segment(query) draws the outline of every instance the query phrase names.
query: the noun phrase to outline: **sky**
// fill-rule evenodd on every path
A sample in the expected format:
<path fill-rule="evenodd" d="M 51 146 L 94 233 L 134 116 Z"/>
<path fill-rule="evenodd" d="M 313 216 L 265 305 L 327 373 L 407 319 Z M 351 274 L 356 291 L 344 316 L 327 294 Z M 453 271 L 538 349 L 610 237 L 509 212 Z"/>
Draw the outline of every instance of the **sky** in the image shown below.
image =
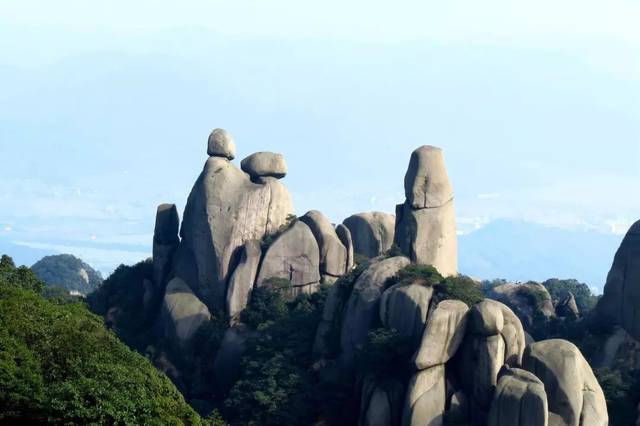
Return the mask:
<path fill-rule="evenodd" d="M 224 127 L 235 136 L 239 160 L 258 150 L 284 153 L 290 172 L 283 182 L 289 187 L 298 215 L 316 208 L 338 223 L 352 213 L 375 210 L 392 212 L 403 199 L 403 178 L 412 149 L 425 144 L 442 146 L 455 192 L 459 231 L 462 237 L 499 220 L 514 220 L 567 230 L 622 235 L 640 215 L 640 11 L 638 1 L 333 1 L 318 2 L 237 0 L 231 1 L 60 1 L 0 0 L 0 239 L 40 249 L 73 252 L 106 273 L 119 263 L 132 263 L 149 255 L 156 205 L 174 201 L 181 209 L 206 159 L 206 139 L 212 128 Z"/>

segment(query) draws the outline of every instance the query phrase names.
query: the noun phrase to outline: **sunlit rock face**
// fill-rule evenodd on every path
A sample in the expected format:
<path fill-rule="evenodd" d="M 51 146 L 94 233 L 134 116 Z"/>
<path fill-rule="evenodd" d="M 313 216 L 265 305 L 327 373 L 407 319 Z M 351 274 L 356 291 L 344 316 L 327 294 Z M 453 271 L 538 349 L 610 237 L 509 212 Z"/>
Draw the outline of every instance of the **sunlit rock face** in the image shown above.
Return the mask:
<path fill-rule="evenodd" d="M 442 149 L 431 146 L 422 146 L 412 153 L 404 183 L 406 200 L 404 204 L 396 206 L 395 243 L 414 263 L 432 265 L 444 276 L 457 275 L 457 238 L 453 192 L 446 169 Z"/>
<path fill-rule="evenodd" d="M 286 222 L 287 216 L 294 212 L 288 190 L 273 176 L 283 176 L 284 159 L 280 156 L 277 170 L 269 170 L 270 162 L 260 162 L 258 157 L 250 162 L 258 162 L 260 166 L 255 168 L 253 179 L 229 161 L 234 155 L 235 145 L 229 134 L 216 128 L 209 139 L 208 159 L 188 198 L 181 230 L 183 250 L 191 258 L 188 265 L 180 265 L 176 269 L 206 304 L 216 310 L 224 308 L 227 282 L 238 261 L 240 247 L 249 240 L 260 240 L 266 235 L 274 232 Z"/>

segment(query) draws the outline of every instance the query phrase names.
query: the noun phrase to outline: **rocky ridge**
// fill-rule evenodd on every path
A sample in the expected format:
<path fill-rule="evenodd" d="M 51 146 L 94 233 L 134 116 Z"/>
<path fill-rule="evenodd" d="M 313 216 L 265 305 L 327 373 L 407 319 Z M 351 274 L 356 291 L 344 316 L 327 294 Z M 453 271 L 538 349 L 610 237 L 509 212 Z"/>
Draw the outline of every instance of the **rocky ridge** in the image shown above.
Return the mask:
<path fill-rule="evenodd" d="M 293 206 L 288 191 L 281 181 L 288 171 L 282 154 L 258 152 L 241 161 L 241 170 L 230 161 L 235 157 L 235 142 L 228 132 L 216 128 L 209 137 L 207 152 L 210 156 L 190 193 L 179 233 L 177 213 L 173 204 L 158 207 L 154 240 L 154 291 L 163 302 L 160 326 L 166 335 L 185 345 L 212 316 L 225 315 L 230 325 L 217 354 L 212 354 L 219 382 L 230 386 L 249 333 L 239 316 L 256 288 L 267 286 L 291 298 L 316 292 L 323 283 L 330 287 L 313 349 L 322 369 L 334 368 L 346 377 L 355 375 L 358 356 L 372 331 L 379 327 L 396 333 L 412 345 L 411 372 L 409 378 L 368 376 L 356 381 L 360 398 L 360 423 L 370 425 L 442 425 L 446 418 L 482 425 L 606 425 L 609 419 L 601 388 L 579 350 L 567 341 L 543 341 L 527 345 L 521 320 L 509 307 L 491 298 L 470 306 L 460 300 L 441 300 L 430 283 L 418 280 L 387 286 L 389 280 L 411 265 L 431 265 L 446 278 L 457 276 L 457 247 L 453 189 L 449 181 L 441 149 L 423 145 L 412 153 L 404 182 L 406 201 L 396 207 L 396 216 L 377 212 L 356 214 L 334 227 L 322 213 L 314 210 L 292 220 Z M 335 281 L 352 272 L 356 254 L 370 258 L 345 299 Z M 339 352 L 331 356 L 324 342 L 334 330 L 338 335 Z M 401 253 L 386 254 L 395 241 Z M 625 310 L 619 320 L 625 323 Z"/>

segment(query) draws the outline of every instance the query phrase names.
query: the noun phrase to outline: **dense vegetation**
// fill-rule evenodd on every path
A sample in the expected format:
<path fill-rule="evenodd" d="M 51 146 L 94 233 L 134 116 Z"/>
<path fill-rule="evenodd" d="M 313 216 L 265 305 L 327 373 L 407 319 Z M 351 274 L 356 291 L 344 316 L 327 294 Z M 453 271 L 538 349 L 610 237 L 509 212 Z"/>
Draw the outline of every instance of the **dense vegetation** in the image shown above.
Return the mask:
<path fill-rule="evenodd" d="M 144 282 L 151 277 L 152 267 L 148 261 L 131 266 L 121 266 L 86 300 L 92 310 L 105 318 L 106 322 L 128 346 L 143 354 L 171 377 L 173 384 L 145 358 L 127 348 L 104 327 L 100 318 L 88 312 L 82 300 L 68 295 L 64 288 L 46 287 L 29 268 L 15 266 L 9 257 L 0 258 L 0 407 L 0 424 L 40 423 L 125 424 L 199 424 L 204 421 L 185 403 L 185 399 L 212 425 L 253 425 L 356 424 L 359 406 L 355 390 L 362 379 L 372 375 L 384 386 L 408 380 L 411 373 L 412 345 L 394 330 L 385 329 L 379 324 L 370 331 L 367 343 L 357 352 L 355 377 L 343 377 L 331 359 L 338 358 L 341 315 L 337 315 L 325 342 L 330 359 L 316 360 L 311 352 L 329 287 L 311 295 L 302 295 L 292 300 L 287 296 L 290 283 L 280 280 L 254 290 L 249 304 L 240 316 L 249 331 L 245 351 L 230 387 L 222 386 L 216 374 L 214 360 L 228 328 L 228 319 L 218 313 L 200 329 L 187 347 L 178 347 L 155 330 L 162 300 L 148 300 Z M 636 415 L 636 404 L 640 397 L 640 375 L 630 361 L 604 369 L 594 369 L 607 396 L 612 426 L 631 424 Z M 443 278 L 433 267 L 410 265 L 386 282 L 385 287 L 400 283 L 425 285 L 434 288 L 434 301 L 457 298 L 471 306 L 483 299 L 482 287 L 466 276 Z M 537 316 L 529 332 L 538 340 L 556 337 L 567 339 L 577 344 L 589 360 L 593 360 L 611 328 L 596 327 L 578 319 L 558 317 L 547 319 Z M 544 283 L 556 303 L 572 291 L 583 312 L 589 311 L 597 299 L 585 285 L 573 280 L 549 280 Z M 335 284 L 339 312 L 343 309 L 359 276 L 370 264 L 362 258 L 357 267 Z M 522 295 L 533 305 L 539 305 L 542 295 L 529 292 Z"/>
<path fill-rule="evenodd" d="M 72 255 L 68 254 L 62 254 L 60 255 L 46 256 L 40 260 L 31 267 L 32 271 L 49 287 L 58 286 L 70 291 L 75 291 L 85 295 L 90 293 L 99 287 L 102 283 L 103 279 L 100 273 L 96 271 L 89 265 Z"/>
<path fill-rule="evenodd" d="M 27 267 L 16 268 L 11 259 L 5 256 L 0 262 L 0 408 L 0 424 L 176 424 L 201 424 L 200 418 L 185 402 L 183 398 L 168 378 L 158 371 L 142 356 L 132 351 L 105 329 L 101 318 L 89 312 L 82 302 L 68 303 L 45 300 L 39 293 L 43 285 Z"/>

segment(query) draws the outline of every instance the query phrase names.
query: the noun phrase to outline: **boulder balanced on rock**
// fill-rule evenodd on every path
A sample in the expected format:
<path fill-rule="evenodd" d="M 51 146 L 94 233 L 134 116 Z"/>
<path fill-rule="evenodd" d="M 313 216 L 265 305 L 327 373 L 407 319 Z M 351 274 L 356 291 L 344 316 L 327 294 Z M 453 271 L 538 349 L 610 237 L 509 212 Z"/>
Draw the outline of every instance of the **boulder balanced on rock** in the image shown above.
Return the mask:
<path fill-rule="evenodd" d="M 441 149 L 430 146 L 422 146 L 412 153 L 405 179 L 406 203 L 396 206 L 395 244 L 415 263 L 432 265 L 444 276 L 457 275 L 457 244 L 455 214 L 452 189 L 447 174 Z"/>
<path fill-rule="evenodd" d="M 182 241 L 175 273 L 181 276 L 209 306 L 217 310 L 223 310 L 225 302 L 227 281 L 237 262 L 240 247 L 248 240 L 261 240 L 265 235 L 275 232 L 293 212 L 292 204 L 288 191 L 277 179 L 268 178 L 262 183 L 252 182 L 248 176 L 229 161 L 231 149 L 223 150 L 231 146 L 232 138 L 224 131 L 217 128 L 209 139 L 209 152 L 214 154 L 207 161 L 188 198 L 181 230 Z"/>

